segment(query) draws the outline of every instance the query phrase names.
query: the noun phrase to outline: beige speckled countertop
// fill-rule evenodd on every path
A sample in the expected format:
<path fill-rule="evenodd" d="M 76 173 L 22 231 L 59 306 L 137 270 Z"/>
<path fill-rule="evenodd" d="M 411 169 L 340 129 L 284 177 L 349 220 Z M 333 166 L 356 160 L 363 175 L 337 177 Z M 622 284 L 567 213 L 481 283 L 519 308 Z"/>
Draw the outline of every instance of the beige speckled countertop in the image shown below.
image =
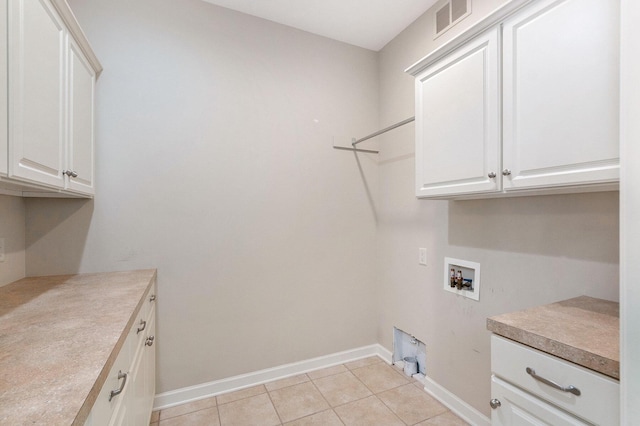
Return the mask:
<path fill-rule="evenodd" d="M 0 288 L 0 424 L 5 425 L 60 425 L 83 424 L 124 342 L 126 335 L 142 305 L 142 298 L 155 279 L 156 270 L 25 278 Z"/>
<path fill-rule="evenodd" d="M 584 296 L 528 309 L 522 311 L 495 316 L 487 319 L 487 328 L 494 333 L 601 373 L 616 379 L 620 378 L 619 347 L 619 303 Z"/>

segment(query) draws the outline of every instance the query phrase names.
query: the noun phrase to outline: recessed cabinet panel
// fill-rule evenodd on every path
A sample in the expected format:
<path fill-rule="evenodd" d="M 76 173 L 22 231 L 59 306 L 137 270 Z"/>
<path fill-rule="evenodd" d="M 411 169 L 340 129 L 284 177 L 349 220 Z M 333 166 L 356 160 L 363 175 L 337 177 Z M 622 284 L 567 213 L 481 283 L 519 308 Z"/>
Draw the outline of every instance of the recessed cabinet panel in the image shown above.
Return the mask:
<path fill-rule="evenodd" d="M 483 106 L 484 90 L 483 74 L 475 71 L 484 69 L 484 52 L 476 50 L 447 67 L 438 70 L 432 75 L 427 76 L 422 82 L 422 102 L 423 106 L 421 128 L 431 141 L 429 152 L 423 152 L 422 161 L 425 165 L 424 176 L 425 182 L 438 184 L 467 178 L 471 176 L 481 175 L 483 171 L 482 164 L 473 160 L 483 155 L 483 143 L 470 144 L 462 149 L 466 141 L 482 138 L 484 126 Z M 450 159 L 450 161 L 434 161 L 434 158 Z"/>
<path fill-rule="evenodd" d="M 17 0 L 10 2 L 9 38 L 11 49 L 9 56 L 9 96 L 10 100 L 9 169 L 10 176 L 57 186 L 63 187 L 64 125 L 65 58 L 66 42 L 66 35 L 62 21 L 49 3 L 41 0 Z"/>
<path fill-rule="evenodd" d="M 80 49 L 75 42 L 71 40 L 69 52 L 69 80 L 70 84 L 69 91 L 69 126 L 70 132 L 69 137 L 68 168 L 78 175 L 68 179 L 67 188 L 87 193 L 93 193 L 93 170 L 94 138 L 93 125 L 95 72 L 85 59 Z"/>
<path fill-rule="evenodd" d="M 505 190 L 608 182 L 617 181 L 619 176 L 618 129 L 618 88 L 619 58 L 618 2 L 597 0 L 550 0 L 537 2 L 505 21 L 503 33 L 504 89 L 504 167 L 511 170 L 511 175 L 503 180 Z"/>
<path fill-rule="evenodd" d="M 429 67 L 416 77 L 416 196 L 421 197 L 437 196 L 445 194 L 465 194 L 500 190 L 500 179 L 488 177 L 492 173 L 499 174 L 499 81 L 498 30 L 494 29 L 478 38 Z"/>

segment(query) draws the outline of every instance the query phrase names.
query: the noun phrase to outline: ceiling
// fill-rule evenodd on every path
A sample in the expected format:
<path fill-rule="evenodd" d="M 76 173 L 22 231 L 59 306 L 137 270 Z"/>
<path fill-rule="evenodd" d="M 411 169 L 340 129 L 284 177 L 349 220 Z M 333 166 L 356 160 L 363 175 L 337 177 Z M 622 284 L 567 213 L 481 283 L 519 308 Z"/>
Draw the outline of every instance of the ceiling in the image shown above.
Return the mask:
<path fill-rule="evenodd" d="M 379 50 L 428 9 L 439 0 L 203 0 L 210 3 L 313 33 L 375 51 Z"/>

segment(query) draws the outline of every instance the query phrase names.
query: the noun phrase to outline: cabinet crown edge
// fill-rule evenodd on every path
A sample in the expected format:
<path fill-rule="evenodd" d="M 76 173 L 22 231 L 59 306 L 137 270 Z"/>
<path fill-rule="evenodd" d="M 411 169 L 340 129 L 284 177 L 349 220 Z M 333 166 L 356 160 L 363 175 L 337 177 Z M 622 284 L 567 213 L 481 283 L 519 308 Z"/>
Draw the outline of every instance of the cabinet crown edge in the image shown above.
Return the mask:
<path fill-rule="evenodd" d="M 461 33 L 437 48 L 413 64 L 406 68 L 404 72 L 409 74 L 415 77 L 426 68 L 462 45 L 471 39 L 493 26 L 498 24 L 507 17 L 525 5 L 535 0 L 510 0 L 496 9 Z"/>
<path fill-rule="evenodd" d="M 66 0 L 51 0 L 52 4 L 61 17 L 70 33 L 80 48 L 96 74 L 96 78 L 99 76 L 103 69 L 101 64 L 91 46 L 88 40 Z"/>

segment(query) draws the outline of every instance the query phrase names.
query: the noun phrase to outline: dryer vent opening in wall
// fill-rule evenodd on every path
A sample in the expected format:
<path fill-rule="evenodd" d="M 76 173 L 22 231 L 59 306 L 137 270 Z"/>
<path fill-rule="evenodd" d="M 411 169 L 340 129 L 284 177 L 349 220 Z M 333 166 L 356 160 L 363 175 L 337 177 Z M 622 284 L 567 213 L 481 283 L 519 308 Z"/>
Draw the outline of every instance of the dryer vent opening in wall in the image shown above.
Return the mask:
<path fill-rule="evenodd" d="M 393 352 L 393 364 L 401 368 L 408 375 L 418 379 L 424 379 L 426 372 L 426 345 L 417 339 L 412 335 L 394 327 Z"/>
<path fill-rule="evenodd" d="M 470 14 L 471 10 L 471 0 L 448 0 L 443 4 L 441 4 L 435 13 L 435 29 L 436 31 L 434 39 L 436 38 Z"/>

